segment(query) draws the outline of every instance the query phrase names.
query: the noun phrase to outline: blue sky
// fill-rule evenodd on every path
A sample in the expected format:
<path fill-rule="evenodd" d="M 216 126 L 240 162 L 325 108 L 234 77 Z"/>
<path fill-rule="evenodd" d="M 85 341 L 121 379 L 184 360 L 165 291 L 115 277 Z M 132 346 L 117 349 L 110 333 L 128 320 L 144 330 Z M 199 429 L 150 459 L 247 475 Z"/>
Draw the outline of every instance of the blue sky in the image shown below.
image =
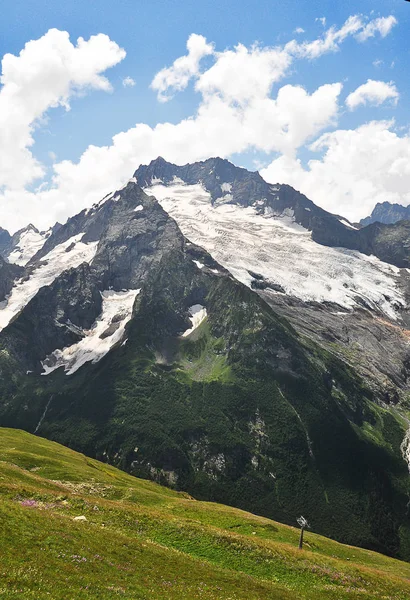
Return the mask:
<path fill-rule="evenodd" d="M 9 156 L 3 175 L 0 161 L 0 202 L 5 226 L 14 229 L 33 219 L 41 228 L 71 215 L 132 175 L 134 168 L 159 153 L 176 162 L 202 159 L 217 153 L 251 169 L 259 168 L 266 179 L 293 184 L 322 206 L 354 220 L 366 215 L 376 201 L 387 200 L 410 204 L 410 170 L 401 164 L 410 163 L 409 118 L 410 80 L 410 3 L 403 0 L 340 2 L 294 0 L 208 1 L 177 0 L 141 2 L 120 0 L 116 2 L 3 0 L 0 45 L 0 55 L 19 55 L 27 42 L 42 39 L 51 28 L 68 33 L 73 48 L 79 39 L 105 34 L 118 50 L 101 41 L 101 51 L 96 47 L 88 78 L 79 84 L 75 71 L 49 75 L 48 59 L 57 46 L 63 61 L 72 53 L 61 37 L 46 37 L 43 43 L 26 51 L 25 60 L 14 64 L 5 74 L 3 62 L 3 86 L 0 90 L 0 113 L 8 130 L 0 140 L 0 154 Z M 193 33 L 204 37 L 213 50 L 205 52 L 186 85 L 178 80 L 175 91 L 172 82 L 185 74 L 175 70 L 166 76 L 164 95 L 173 97 L 162 103 L 150 85 L 156 74 L 187 53 L 187 41 Z M 267 90 L 251 97 L 236 86 L 233 93 L 212 79 L 211 67 L 224 62 L 240 43 L 255 60 L 242 69 L 237 55 L 238 70 L 223 70 L 225 81 L 233 74 L 247 89 L 272 76 Z M 325 38 L 332 26 L 338 32 L 354 15 L 361 23 L 331 48 L 320 50 L 317 56 L 301 45 Z M 282 49 L 294 38 L 300 46 L 280 74 L 269 49 Z M 132 133 L 113 146 L 112 137 L 133 130 L 137 122 L 148 125 L 151 131 Z M 361 91 L 346 104 L 346 98 L 370 80 L 377 83 Z M 163 132 L 154 128 L 163 123 L 175 124 L 176 129 Z M 179 124 L 192 116 L 196 124 L 187 131 Z M 49 97 L 37 112 L 32 109 L 47 90 Z M 96 72 L 108 79 L 112 87 L 95 81 Z M 54 89 L 56 77 L 68 78 L 59 90 Z M 11 99 L 14 85 L 21 86 L 17 101 Z M 377 26 L 371 35 L 363 32 L 371 22 Z M 106 147 L 107 151 L 88 152 L 89 146 Z M 123 86 L 125 78 L 132 78 L 133 86 Z M 252 127 L 262 129 L 259 137 L 252 131 Z M 206 112 L 198 126 L 198 112 Z M 235 112 L 230 129 L 225 125 Z M 379 18 L 392 20 L 379 26 Z M 15 141 L 15 158 L 9 145 Z M 262 64 L 265 59 L 270 61 L 269 69 Z M 373 163 L 377 174 L 370 177 Z M 300 86 L 308 97 L 300 97 Z M 99 55 L 106 68 L 100 69 Z M 259 53 L 251 48 L 257 42 Z M 206 138 L 201 149 L 201 135 Z"/>

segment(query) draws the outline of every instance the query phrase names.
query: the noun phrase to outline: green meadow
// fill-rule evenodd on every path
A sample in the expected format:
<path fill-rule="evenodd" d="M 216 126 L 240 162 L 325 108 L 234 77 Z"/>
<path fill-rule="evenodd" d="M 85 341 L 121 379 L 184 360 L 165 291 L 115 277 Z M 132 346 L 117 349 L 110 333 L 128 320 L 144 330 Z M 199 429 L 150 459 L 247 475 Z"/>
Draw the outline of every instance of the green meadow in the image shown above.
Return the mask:
<path fill-rule="evenodd" d="M 230 507 L 196 500 L 185 493 L 177 492 L 137 478 L 57 444 L 19 430 L 0 428 L 0 598 L 69 600 L 122 598 L 129 599 L 246 599 L 407 600 L 410 596 L 410 564 L 369 551 L 341 544 L 307 530 L 303 551 L 298 550 L 298 529 Z"/>

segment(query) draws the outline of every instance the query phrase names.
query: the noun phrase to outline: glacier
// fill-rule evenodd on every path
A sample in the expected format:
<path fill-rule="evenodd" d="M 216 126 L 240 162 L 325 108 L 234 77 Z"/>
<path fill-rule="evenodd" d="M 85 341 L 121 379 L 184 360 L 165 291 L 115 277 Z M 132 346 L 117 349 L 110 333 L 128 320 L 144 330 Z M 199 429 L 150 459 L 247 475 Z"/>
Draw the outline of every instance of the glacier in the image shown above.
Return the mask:
<path fill-rule="evenodd" d="M 166 186 L 158 181 L 146 188 L 146 192 L 156 197 L 162 206 L 177 222 L 183 233 L 191 242 L 203 247 L 238 280 L 250 287 L 254 279 L 250 272 L 260 274 L 268 282 L 280 287 L 288 294 L 304 301 L 327 302 L 334 303 L 348 310 L 367 304 L 392 319 L 398 319 L 398 311 L 406 306 L 405 297 L 399 286 L 400 269 L 373 256 L 368 256 L 353 250 L 323 246 L 313 241 L 310 232 L 294 221 L 292 211 L 287 210 L 283 215 L 277 215 L 267 208 L 262 215 L 258 205 L 246 207 L 230 203 L 212 204 L 211 197 L 201 184 L 185 184 L 173 182 Z"/>

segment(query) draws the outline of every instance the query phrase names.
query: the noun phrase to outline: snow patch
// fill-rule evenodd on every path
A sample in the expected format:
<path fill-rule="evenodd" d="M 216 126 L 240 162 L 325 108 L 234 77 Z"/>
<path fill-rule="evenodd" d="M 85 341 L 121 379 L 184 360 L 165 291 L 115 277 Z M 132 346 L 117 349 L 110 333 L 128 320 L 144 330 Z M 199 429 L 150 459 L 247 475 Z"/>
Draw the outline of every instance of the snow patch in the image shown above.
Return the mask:
<path fill-rule="evenodd" d="M 409 427 L 401 444 L 400 448 L 402 455 L 403 459 L 404 459 L 408 466 L 409 472 L 410 474 L 410 427 Z"/>
<path fill-rule="evenodd" d="M 192 261 L 199 269 L 203 269 L 205 266 L 204 264 L 199 261 L 195 260 L 192 260 Z"/>
<path fill-rule="evenodd" d="M 80 241 L 85 233 L 80 233 L 57 246 L 42 258 L 38 265 L 27 279 L 23 278 L 17 281 L 6 300 L 0 303 L 0 330 L 7 326 L 13 317 L 19 313 L 37 293 L 41 287 L 50 285 L 62 272 L 70 268 L 77 267 L 84 262 L 90 263 L 94 257 L 96 252 L 98 243 L 97 241 L 86 244 Z"/>
<path fill-rule="evenodd" d="M 191 334 L 204 320 L 207 316 L 207 311 L 205 307 L 199 304 L 197 304 L 192 306 L 188 309 L 190 313 L 190 318 L 192 327 L 187 330 L 183 333 L 181 337 L 185 337 Z"/>
<path fill-rule="evenodd" d="M 22 266 L 25 266 L 29 261 L 43 246 L 49 234 L 40 232 L 30 227 L 22 232 L 19 238 L 19 240 L 15 248 L 7 257 L 8 262 Z"/>
<path fill-rule="evenodd" d="M 342 218 L 340 218 L 339 221 L 341 223 L 345 226 L 349 228 L 354 230 L 358 230 L 358 228 L 354 226 L 350 223 L 344 219 Z"/>
<path fill-rule="evenodd" d="M 134 212 L 138 212 L 143 210 L 143 206 L 142 205 L 138 205 L 138 206 L 134 208 Z"/>
<path fill-rule="evenodd" d="M 211 196 L 200 184 L 192 185 L 151 186 L 147 191 L 156 197 L 166 211 L 176 220 L 184 235 L 192 242 L 204 248 L 238 280 L 251 288 L 252 278 L 247 271 L 259 272 L 267 281 L 271 281 L 283 287 L 286 293 L 305 301 L 332 302 L 348 309 L 360 306 L 362 299 L 391 318 L 397 319 L 397 307 L 406 305 L 404 296 L 398 286 L 400 269 L 371 256 L 367 256 L 352 250 L 322 246 L 311 239 L 311 232 L 294 222 L 293 210 L 279 216 L 271 210 L 259 215 L 256 206 L 243 207 L 235 204 L 212 204 Z"/>
<path fill-rule="evenodd" d="M 220 187 L 222 192 L 231 192 L 232 188 L 232 183 L 222 183 Z"/>
<path fill-rule="evenodd" d="M 67 375 L 71 375 L 87 362 L 96 363 L 107 354 L 114 345 L 122 340 L 126 324 L 130 321 L 135 300 L 141 289 L 137 289 L 118 292 L 111 290 L 102 292 L 102 311 L 100 316 L 95 322 L 90 330 L 83 332 L 85 337 L 77 343 L 63 349 L 55 349 L 42 363 L 44 371 L 43 375 L 47 375 L 62 365 Z M 108 328 L 115 324 L 117 328 L 111 333 Z"/>

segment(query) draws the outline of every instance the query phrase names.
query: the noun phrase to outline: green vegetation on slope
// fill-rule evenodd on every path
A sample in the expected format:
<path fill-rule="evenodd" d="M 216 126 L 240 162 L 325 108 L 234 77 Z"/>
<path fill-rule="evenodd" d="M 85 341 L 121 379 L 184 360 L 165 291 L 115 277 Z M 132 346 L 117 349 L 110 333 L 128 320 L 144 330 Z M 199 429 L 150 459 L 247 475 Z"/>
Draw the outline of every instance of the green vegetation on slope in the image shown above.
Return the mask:
<path fill-rule="evenodd" d="M 216 504 L 196 501 L 189 496 L 131 476 L 59 445 L 21 431 L 1 428 L 0 433 L 0 542 L 1 548 L 0 597 L 67 600 L 126 598 L 131 599 L 225 599 L 326 600 L 363 599 L 406 600 L 410 594 L 410 565 L 366 550 L 339 544 L 308 531 L 304 551 L 297 550 L 298 530 L 239 510 Z M 78 516 L 85 517 L 87 521 L 74 521 Z"/>

